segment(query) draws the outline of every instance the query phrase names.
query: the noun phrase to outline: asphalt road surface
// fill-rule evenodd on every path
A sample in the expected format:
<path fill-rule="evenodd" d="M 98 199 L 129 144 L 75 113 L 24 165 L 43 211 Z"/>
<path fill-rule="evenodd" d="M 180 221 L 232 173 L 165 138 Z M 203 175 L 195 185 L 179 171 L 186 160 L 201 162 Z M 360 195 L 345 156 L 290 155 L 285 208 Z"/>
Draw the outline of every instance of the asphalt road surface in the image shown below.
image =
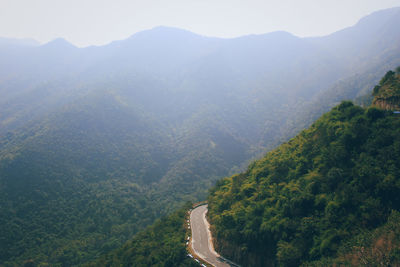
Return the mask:
<path fill-rule="evenodd" d="M 207 205 L 202 205 L 192 210 L 190 217 L 191 230 L 192 234 L 192 238 L 191 245 L 194 252 L 197 255 L 205 261 L 210 264 L 217 267 L 227 267 L 232 266 L 227 263 L 223 262 L 223 260 L 219 258 L 221 256 L 214 250 L 211 238 L 211 234 L 209 230 L 209 225 L 207 221 L 205 216 L 207 211 Z"/>

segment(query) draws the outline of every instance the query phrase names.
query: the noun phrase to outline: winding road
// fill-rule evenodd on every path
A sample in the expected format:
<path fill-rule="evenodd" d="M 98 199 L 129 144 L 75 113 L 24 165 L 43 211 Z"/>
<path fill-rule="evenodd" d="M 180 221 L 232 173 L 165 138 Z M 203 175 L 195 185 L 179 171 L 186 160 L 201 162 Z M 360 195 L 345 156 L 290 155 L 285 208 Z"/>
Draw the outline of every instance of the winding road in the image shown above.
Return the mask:
<path fill-rule="evenodd" d="M 232 265 L 226 263 L 214 249 L 211 239 L 212 239 L 211 234 L 209 230 L 209 225 L 206 219 L 206 214 L 208 205 L 204 205 L 194 208 L 190 215 L 191 232 L 192 232 L 191 246 L 194 253 L 199 257 L 208 263 L 216 267 L 228 267 Z"/>

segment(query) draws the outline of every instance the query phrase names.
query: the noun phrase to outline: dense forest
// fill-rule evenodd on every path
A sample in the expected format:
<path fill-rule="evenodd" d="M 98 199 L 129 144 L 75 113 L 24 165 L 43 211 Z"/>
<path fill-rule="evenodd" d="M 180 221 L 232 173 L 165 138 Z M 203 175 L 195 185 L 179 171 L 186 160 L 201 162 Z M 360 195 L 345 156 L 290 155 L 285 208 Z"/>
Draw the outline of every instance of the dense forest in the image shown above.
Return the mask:
<path fill-rule="evenodd" d="M 342 266 L 395 266 L 400 263 L 400 183 L 398 178 L 400 167 L 396 160 L 400 153 L 400 140 L 398 136 L 400 117 L 392 112 L 373 107 L 362 108 L 349 102 L 343 102 L 293 139 L 267 154 L 265 158 L 251 164 L 246 172 L 223 179 L 211 190 L 209 198 L 209 213 L 217 247 L 224 255 L 241 262 L 245 266 Z M 138 234 L 122 247 L 102 256 L 86 266 L 198 266 L 187 257 L 184 243 L 188 232 L 184 225 L 190 203 L 183 208 L 162 219 Z M 389 88 L 394 91 L 398 90 L 400 71 L 395 72 L 390 71 L 383 77 L 373 93 L 376 100 Z"/>
<path fill-rule="evenodd" d="M 177 142 L 149 119 L 138 118 L 129 108 L 123 108 L 109 99 L 96 99 L 96 101 L 75 104 L 76 107 L 67 109 L 60 114 L 55 114 L 25 131 L 12 132 L 9 137 L 2 140 L 4 145 L 0 153 L 0 224 L 1 228 L 0 239 L 6 248 L 0 251 L 0 262 L 6 266 L 17 266 L 29 258 L 38 264 L 70 266 L 78 265 L 122 245 L 136 233 L 162 216 L 174 210 L 188 200 L 195 200 L 205 196 L 207 190 L 218 178 L 227 174 L 227 170 L 244 159 L 243 148 L 232 145 L 232 139 L 215 129 L 211 132 L 193 133 L 188 141 L 184 137 Z M 214 141 L 214 148 L 210 145 L 209 137 Z"/>
<path fill-rule="evenodd" d="M 128 241 L 125 245 L 118 249 L 101 257 L 97 260 L 84 266 L 89 267 L 102 267 L 125 266 L 135 266 L 139 267 L 156 266 L 183 266 L 181 267 L 200 266 L 194 260 L 188 257 L 185 243 L 189 232 L 185 223 L 188 216 L 188 210 L 193 206 L 189 203 L 182 208 L 167 217 L 157 220 L 152 226 L 148 227 L 143 231 L 137 234 L 132 240 Z"/>
<path fill-rule="evenodd" d="M 366 230 L 345 242 L 338 248 L 338 252 L 336 257 L 326 258 L 312 262 L 308 262 L 303 265 L 310 266 L 392 266 L 398 266 L 400 263 L 400 213 L 393 210 L 386 223 L 379 227 L 370 231 Z"/>
<path fill-rule="evenodd" d="M 263 158 L 251 164 L 247 171 L 222 180 L 213 188 L 209 197 L 209 215 L 216 240 L 216 246 L 223 254 L 247 266 L 268 266 L 272 265 L 293 266 L 319 264 L 354 261 L 366 265 L 364 259 L 377 260 L 377 255 L 367 253 L 374 251 L 373 246 L 381 246 L 376 242 L 385 242 L 384 257 L 391 265 L 400 263 L 399 242 L 400 180 L 400 167 L 398 159 L 400 155 L 400 117 L 391 111 L 374 107 L 364 108 L 345 101 L 320 118 L 308 129 L 303 131 L 294 138 L 270 152 Z M 398 77 L 392 71 L 381 80 L 379 87 L 385 88 L 398 85 Z M 356 255 L 364 245 L 366 254 L 357 260 Z M 373 230 L 380 226 L 382 230 Z M 354 247 L 354 251 L 345 248 Z"/>
<path fill-rule="evenodd" d="M 0 37 L 0 186 L 0 263 L 5 266 L 21 266 L 25 261 L 41 266 L 74 266 L 83 264 L 119 247 L 157 219 L 172 212 L 188 201 L 202 200 L 217 180 L 244 170 L 250 161 L 292 137 L 341 100 L 363 97 L 387 70 L 400 65 L 400 28 L 391 26 L 399 24 L 400 8 L 395 8 L 372 13 L 353 26 L 323 37 L 301 38 L 286 32 L 277 32 L 226 39 L 204 37 L 181 29 L 159 27 L 138 33 L 126 39 L 102 46 L 79 48 L 60 38 L 43 45 L 30 42 L 15 43 Z"/>

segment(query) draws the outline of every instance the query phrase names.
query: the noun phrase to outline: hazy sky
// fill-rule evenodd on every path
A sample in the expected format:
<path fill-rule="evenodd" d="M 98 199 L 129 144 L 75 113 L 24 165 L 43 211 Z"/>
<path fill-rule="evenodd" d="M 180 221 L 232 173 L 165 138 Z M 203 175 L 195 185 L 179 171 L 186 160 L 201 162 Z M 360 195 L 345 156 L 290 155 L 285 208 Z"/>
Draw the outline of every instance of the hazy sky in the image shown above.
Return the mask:
<path fill-rule="evenodd" d="M 113 40 L 124 39 L 137 32 L 160 25 L 177 27 L 189 30 L 206 36 L 233 37 L 248 34 L 257 34 L 280 30 L 284 30 L 299 36 L 307 36 L 324 35 L 354 24 L 362 17 L 374 11 L 400 5 L 400 0 L 0 0 L 0 36 L 5 37 L 25 38 L 30 37 L 42 42 L 46 42 L 57 37 L 62 37 L 78 46 L 98 45 L 107 43 Z"/>

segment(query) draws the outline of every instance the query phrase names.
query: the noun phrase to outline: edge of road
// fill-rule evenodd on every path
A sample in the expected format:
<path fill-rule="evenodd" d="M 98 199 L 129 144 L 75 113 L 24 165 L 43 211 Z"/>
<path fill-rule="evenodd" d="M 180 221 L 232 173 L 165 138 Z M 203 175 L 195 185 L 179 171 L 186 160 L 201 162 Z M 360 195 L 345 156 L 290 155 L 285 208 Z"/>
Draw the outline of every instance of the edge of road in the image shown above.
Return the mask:
<path fill-rule="evenodd" d="M 192 209 L 191 208 L 188 212 L 189 228 L 187 229 L 191 231 L 190 232 L 187 248 L 189 252 L 194 258 L 199 260 L 204 263 L 208 266 L 215 266 L 206 260 L 196 253 L 192 246 L 192 223 L 190 218 L 191 214 L 192 211 L 196 208 L 204 205 L 208 205 L 207 201 L 197 203 L 193 204 Z M 210 225 L 206 217 L 206 215 L 207 211 L 205 211 L 202 216 L 205 224 L 207 228 L 207 234 L 209 245 L 211 249 L 211 251 L 216 257 L 221 259 L 224 263 L 225 262 L 231 266 L 237 267 L 241 267 L 241 266 L 225 258 L 215 251 L 213 243 L 213 239 L 212 234 L 210 230 Z"/>
<path fill-rule="evenodd" d="M 212 253 L 217 257 L 221 257 L 219 253 L 215 251 L 213 243 L 213 238 L 210 229 L 210 225 L 206 217 L 206 215 L 207 211 L 205 211 L 202 216 L 203 216 L 203 220 L 207 228 L 207 234 L 209 246 Z"/>
<path fill-rule="evenodd" d="M 190 224 L 190 228 L 187 229 L 191 232 L 190 233 L 187 248 L 188 252 L 195 258 L 193 259 L 197 259 L 208 267 L 213 267 L 215 266 L 204 259 L 199 255 L 196 253 L 192 246 L 192 226 L 190 218 L 191 214 L 192 211 L 196 208 L 201 206 L 208 205 L 207 201 L 202 201 L 204 202 L 201 202 L 193 204 L 192 208 L 188 211 L 188 219 Z M 207 223 L 208 228 L 209 226 L 208 221 Z M 207 230 L 208 231 L 207 234 L 209 232 L 209 228 Z"/>

